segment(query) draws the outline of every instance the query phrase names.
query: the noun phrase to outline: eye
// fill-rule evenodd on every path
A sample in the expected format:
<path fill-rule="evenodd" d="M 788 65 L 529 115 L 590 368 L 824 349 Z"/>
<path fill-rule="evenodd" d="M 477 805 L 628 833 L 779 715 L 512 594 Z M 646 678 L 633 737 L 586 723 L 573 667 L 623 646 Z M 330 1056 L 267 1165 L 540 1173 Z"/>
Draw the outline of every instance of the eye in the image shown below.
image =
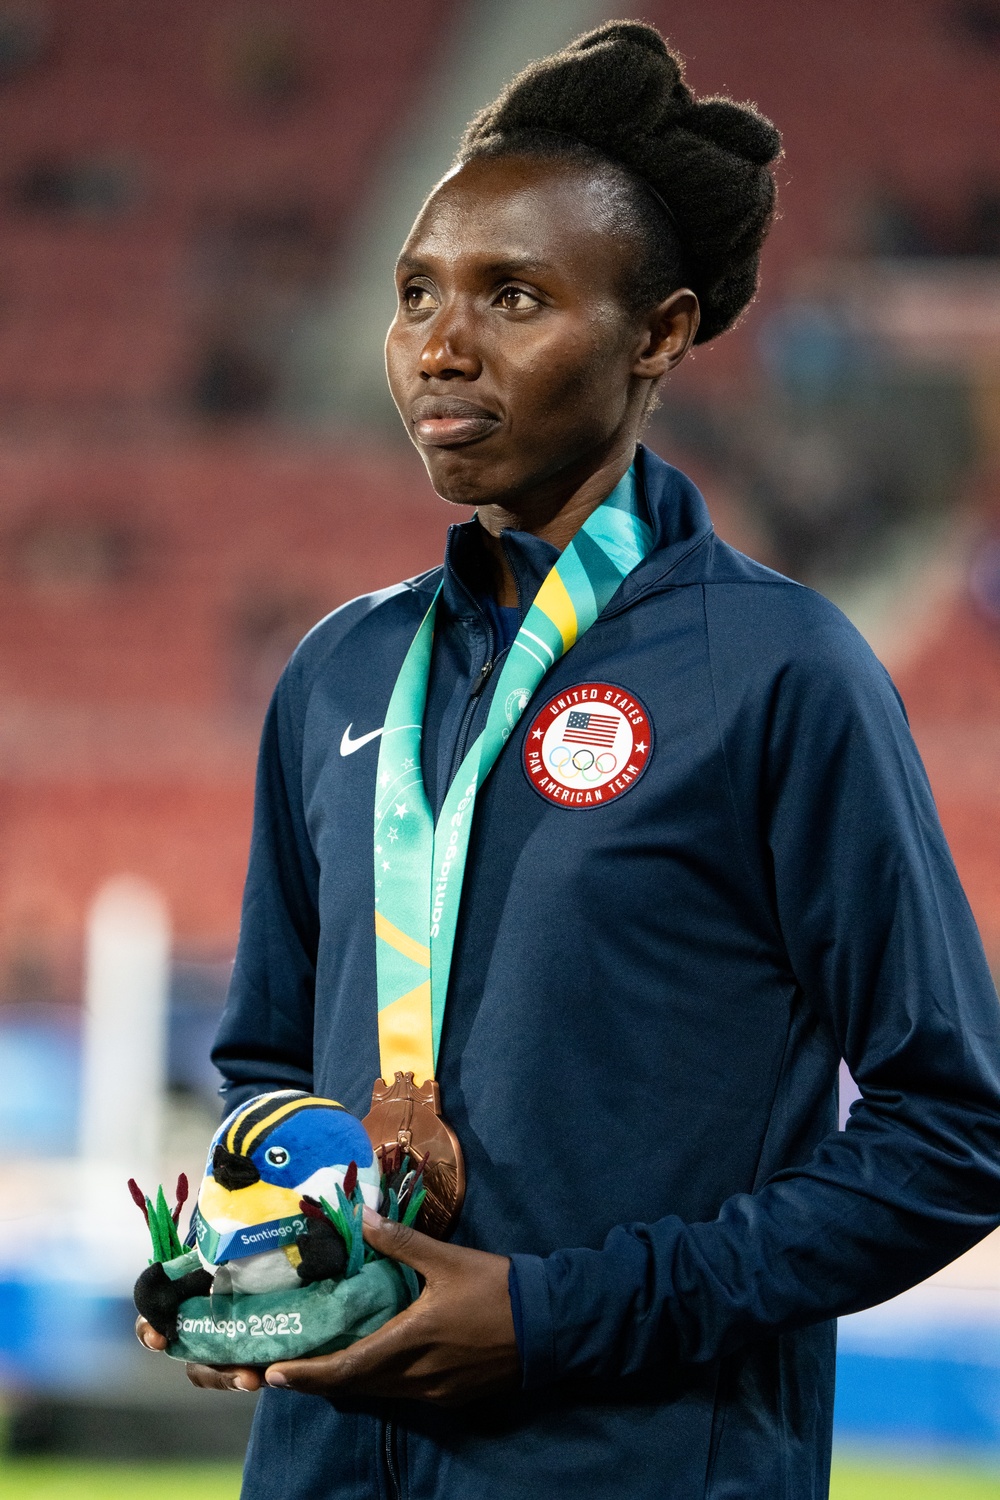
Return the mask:
<path fill-rule="evenodd" d="M 518 312 L 531 310 L 539 305 L 538 299 L 521 287 L 513 285 L 503 287 L 495 300 L 495 304 L 507 311 Z"/>
<path fill-rule="evenodd" d="M 402 294 L 402 302 L 407 311 L 416 312 L 431 310 L 436 306 L 436 302 L 430 290 L 426 287 L 412 282 L 404 288 Z"/>
<path fill-rule="evenodd" d="M 268 1164 L 276 1168 L 281 1168 L 287 1165 L 290 1159 L 288 1151 L 284 1148 L 279 1146 L 272 1146 L 265 1151 L 265 1159 Z"/>

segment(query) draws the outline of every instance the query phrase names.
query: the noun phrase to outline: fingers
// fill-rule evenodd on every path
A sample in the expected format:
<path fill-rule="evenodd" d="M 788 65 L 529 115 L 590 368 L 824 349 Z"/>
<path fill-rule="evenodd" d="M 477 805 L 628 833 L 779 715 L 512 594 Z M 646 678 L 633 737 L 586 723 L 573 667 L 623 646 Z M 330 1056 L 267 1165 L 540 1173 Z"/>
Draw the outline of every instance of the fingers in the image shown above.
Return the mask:
<path fill-rule="evenodd" d="M 454 1248 L 401 1223 L 383 1218 L 366 1206 L 363 1212 L 364 1237 L 367 1243 L 384 1255 L 411 1267 L 425 1276 L 451 1259 Z"/>
<path fill-rule="evenodd" d="M 157 1332 L 147 1320 L 140 1315 L 136 1320 L 135 1328 L 136 1336 L 145 1347 L 156 1352 L 161 1352 L 165 1350 L 168 1342 L 165 1336 Z"/>
<path fill-rule="evenodd" d="M 341 1388 L 350 1383 L 340 1366 L 340 1354 L 286 1362 L 268 1367 L 265 1373 L 265 1382 L 269 1387 L 287 1389 L 308 1394 L 326 1394 Z"/>
<path fill-rule="evenodd" d="M 188 1379 L 199 1388 L 250 1391 L 259 1390 L 263 1383 L 261 1371 L 250 1367 L 218 1367 L 189 1363 L 186 1367 Z M 167 1339 L 153 1328 L 145 1318 L 139 1316 L 136 1321 L 135 1330 L 139 1341 L 148 1349 L 160 1352 L 167 1348 Z"/>
<path fill-rule="evenodd" d="M 417 1301 L 363 1339 L 336 1354 L 275 1363 L 264 1372 L 267 1385 L 310 1394 L 402 1398 L 455 1404 L 497 1391 L 517 1388 L 520 1364 L 508 1290 L 509 1262 L 506 1258 L 462 1247 L 440 1245 L 406 1231 L 396 1238 L 394 1225 L 373 1225 L 370 1241 L 381 1249 L 391 1241 L 402 1240 L 400 1259 L 429 1271 L 440 1262 Z M 425 1257 L 427 1242 L 433 1247 Z"/>
<path fill-rule="evenodd" d="M 266 1369 L 265 1378 L 267 1385 L 309 1393 L 321 1393 L 342 1388 L 363 1392 L 368 1379 L 374 1380 L 380 1391 L 387 1393 L 386 1381 L 391 1379 L 396 1364 L 405 1365 L 415 1350 L 424 1348 L 425 1340 L 413 1326 L 415 1316 L 412 1309 L 405 1309 L 374 1332 L 344 1350 L 334 1354 L 277 1363 Z"/>
<path fill-rule="evenodd" d="M 246 1391 L 250 1392 L 259 1390 L 263 1383 L 261 1372 L 255 1368 L 234 1366 L 222 1367 L 189 1363 L 186 1367 L 187 1377 L 192 1384 L 200 1388 L 209 1389 Z"/>

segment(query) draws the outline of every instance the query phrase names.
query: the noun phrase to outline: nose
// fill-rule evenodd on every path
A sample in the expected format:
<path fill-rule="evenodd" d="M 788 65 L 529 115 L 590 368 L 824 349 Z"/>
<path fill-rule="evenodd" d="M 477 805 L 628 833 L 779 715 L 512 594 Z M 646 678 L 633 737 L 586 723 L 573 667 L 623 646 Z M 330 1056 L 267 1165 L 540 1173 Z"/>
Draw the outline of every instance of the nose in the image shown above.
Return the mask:
<path fill-rule="evenodd" d="M 234 1191 L 251 1186 L 260 1180 L 260 1173 L 252 1161 L 229 1151 L 220 1143 L 216 1148 L 212 1158 L 213 1174 L 217 1182 L 228 1191 Z"/>
<path fill-rule="evenodd" d="M 482 366 L 475 348 L 472 330 L 457 309 L 448 310 L 443 307 L 436 315 L 420 355 L 419 368 L 421 377 L 426 380 L 436 379 L 447 380 L 454 379 L 475 380 L 481 372 Z"/>

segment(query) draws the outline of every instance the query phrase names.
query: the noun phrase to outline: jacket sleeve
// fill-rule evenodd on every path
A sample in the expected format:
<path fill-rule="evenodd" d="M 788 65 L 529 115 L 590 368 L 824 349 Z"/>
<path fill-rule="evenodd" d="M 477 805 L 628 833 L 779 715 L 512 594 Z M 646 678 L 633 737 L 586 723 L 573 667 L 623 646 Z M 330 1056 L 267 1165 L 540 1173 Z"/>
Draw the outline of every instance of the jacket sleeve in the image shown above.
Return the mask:
<path fill-rule="evenodd" d="M 318 934 L 318 867 L 306 826 L 302 796 L 300 687 L 294 657 L 276 690 L 265 721 L 258 763 L 251 847 L 234 970 L 212 1057 L 224 1080 L 221 1091 L 228 1112 L 256 1094 L 275 1088 L 312 1089 L 313 1016 Z"/>
<path fill-rule="evenodd" d="M 755 1339 L 858 1310 L 897 1294 L 952 1260 L 1000 1223 L 1000 1005 L 900 702 L 884 671 L 852 628 L 829 608 L 824 624 L 744 699 L 728 746 L 736 812 L 746 814 L 747 841 L 795 982 L 798 998 L 834 1036 L 862 1093 L 845 1130 L 826 1137 L 805 1164 L 778 1172 L 752 1193 L 731 1196 L 713 1222 L 687 1224 L 676 1218 L 614 1228 L 603 1247 L 513 1258 L 522 1318 L 521 1353 L 526 1388 L 567 1376 L 615 1378 L 669 1363 L 708 1363 Z M 733 645 L 731 681 L 748 680 L 747 657 L 745 636 Z"/>

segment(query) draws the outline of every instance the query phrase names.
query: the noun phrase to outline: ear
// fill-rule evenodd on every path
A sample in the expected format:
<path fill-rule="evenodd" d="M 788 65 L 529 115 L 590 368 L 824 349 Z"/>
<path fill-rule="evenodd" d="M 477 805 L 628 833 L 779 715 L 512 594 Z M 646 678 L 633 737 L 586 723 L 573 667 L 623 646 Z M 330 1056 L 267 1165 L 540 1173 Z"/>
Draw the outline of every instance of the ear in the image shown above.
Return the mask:
<path fill-rule="evenodd" d="M 663 377 L 684 358 L 692 344 L 700 323 L 700 310 L 697 296 L 689 288 L 681 288 L 650 311 L 643 323 L 642 346 L 633 366 L 632 375 L 656 381 Z"/>

